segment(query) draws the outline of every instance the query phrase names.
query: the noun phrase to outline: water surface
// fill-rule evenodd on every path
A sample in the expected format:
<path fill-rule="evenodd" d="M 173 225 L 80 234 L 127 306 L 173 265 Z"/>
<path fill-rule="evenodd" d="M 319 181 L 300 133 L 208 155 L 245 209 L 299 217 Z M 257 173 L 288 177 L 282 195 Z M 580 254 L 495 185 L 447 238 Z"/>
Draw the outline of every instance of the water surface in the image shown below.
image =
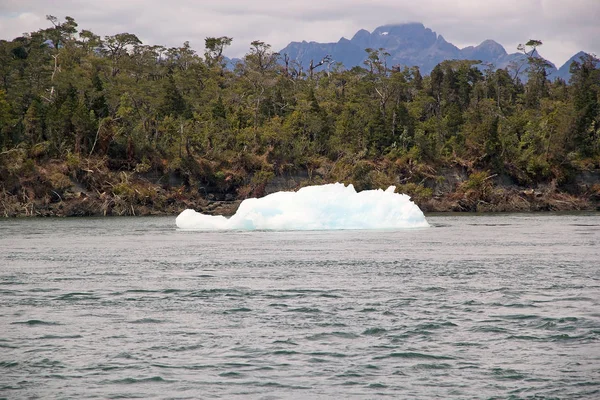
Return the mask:
<path fill-rule="evenodd" d="M 590 214 L 534 214 L 479 216 L 429 215 L 432 228 L 401 231 L 263 232 L 193 232 L 176 230 L 173 218 L 22 219 L 0 220 L 0 398 L 262 398 L 266 399 L 347 398 L 600 398 L 600 213 Z"/>

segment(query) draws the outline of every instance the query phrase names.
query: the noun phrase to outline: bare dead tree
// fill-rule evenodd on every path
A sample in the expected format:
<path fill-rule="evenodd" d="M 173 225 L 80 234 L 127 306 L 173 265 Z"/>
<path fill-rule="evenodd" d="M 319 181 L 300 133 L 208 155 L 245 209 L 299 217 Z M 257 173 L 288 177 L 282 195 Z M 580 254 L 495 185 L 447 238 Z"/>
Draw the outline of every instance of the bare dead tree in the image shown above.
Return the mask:
<path fill-rule="evenodd" d="M 330 63 L 332 59 L 330 55 L 326 55 L 319 63 L 315 64 L 314 65 L 314 60 L 311 59 L 309 67 L 309 78 L 311 79 L 313 78 L 314 70 L 319 67 L 325 64 L 326 63 Z"/>

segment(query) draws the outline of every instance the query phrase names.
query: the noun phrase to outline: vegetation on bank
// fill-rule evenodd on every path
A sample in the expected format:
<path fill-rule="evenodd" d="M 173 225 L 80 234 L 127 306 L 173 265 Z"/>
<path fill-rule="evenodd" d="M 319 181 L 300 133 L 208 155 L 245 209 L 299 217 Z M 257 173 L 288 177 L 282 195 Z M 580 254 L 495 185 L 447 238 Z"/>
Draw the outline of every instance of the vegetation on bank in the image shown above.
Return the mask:
<path fill-rule="evenodd" d="M 470 60 L 444 61 L 425 77 L 414 67 L 387 65 L 385 49 L 367 49 L 369 57 L 364 67 L 348 70 L 325 55 L 305 70 L 260 40 L 252 42 L 248 54 L 232 68 L 227 68 L 223 52 L 232 38 L 206 38 L 204 55 L 196 54 L 187 42 L 175 48 L 144 44 L 132 33 L 101 37 L 80 28 L 70 16 L 64 21 L 48 16 L 51 27 L 0 44 L 0 215 L 131 215 L 177 212 L 189 207 L 211 212 L 233 212 L 233 201 L 308 184 L 335 182 L 353 183 L 359 190 L 395 185 L 427 210 L 486 211 L 586 209 L 598 207 L 600 197 L 600 72 L 597 58 L 588 56 L 571 65 L 571 82 L 548 79 L 544 62 L 535 56 L 539 41 L 531 41 L 521 48 L 528 56 L 528 64 L 499 69 Z M 519 77 L 524 70 L 528 78 L 524 84 Z"/>

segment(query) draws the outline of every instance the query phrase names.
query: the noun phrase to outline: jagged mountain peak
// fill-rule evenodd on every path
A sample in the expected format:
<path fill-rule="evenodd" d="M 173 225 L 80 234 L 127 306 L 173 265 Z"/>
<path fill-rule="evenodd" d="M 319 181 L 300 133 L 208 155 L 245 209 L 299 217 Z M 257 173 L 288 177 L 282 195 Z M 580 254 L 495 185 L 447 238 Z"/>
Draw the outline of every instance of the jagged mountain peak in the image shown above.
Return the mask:
<path fill-rule="evenodd" d="M 362 30 L 357 31 L 355 35 L 352 37 L 351 41 L 358 40 L 369 37 L 371 34 L 370 32 L 365 29 L 360 29 Z"/>
<path fill-rule="evenodd" d="M 422 23 L 416 22 L 408 22 L 410 23 L 392 24 L 384 25 L 377 28 L 373 31 L 373 34 L 382 34 L 386 33 L 393 36 L 410 36 L 424 32 L 432 32 L 431 29 L 425 27 Z"/>
<path fill-rule="evenodd" d="M 483 63 L 493 65 L 497 68 L 505 68 L 513 62 L 522 62 L 525 56 L 521 53 L 508 53 L 502 45 L 491 39 L 485 40 L 476 46 L 470 46 L 460 49 L 448 41 L 441 35 L 419 22 L 391 24 L 379 26 L 371 32 L 365 29 L 358 30 L 350 40 L 342 37 L 337 43 L 293 42 L 279 52 L 288 55 L 307 67 L 311 60 L 321 59 L 326 55 L 330 55 L 335 62 L 340 62 L 347 68 L 362 66 L 367 56 L 365 48 L 384 49 L 390 54 L 387 65 L 418 66 L 423 74 L 429 74 L 434 67 L 442 61 L 454 59 L 463 59 L 478 60 Z M 553 65 L 548 72 L 552 78 L 560 76 L 568 80 L 568 66 L 561 67 L 562 73 L 558 74 L 556 69 Z M 573 59 L 578 59 L 583 52 L 580 52 L 569 61 L 569 66 Z"/>
<path fill-rule="evenodd" d="M 583 51 L 579 51 L 579 52 L 575 54 L 560 67 L 556 73 L 556 77 L 560 78 L 566 81 L 569 81 L 571 75 L 570 70 L 571 65 L 574 61 L 581 62 L 581 58 L 590 54 Z"/>
<path fill-rule="evenodd" d="M 507 54 L 507 53 L 505 49 L 502 45 L 495 41 L 490 39 L 487 39 L 477 46 L 477 48 L 481 49 L 485 49 L 489 51 L 493 52 L 497 54 Z"/>

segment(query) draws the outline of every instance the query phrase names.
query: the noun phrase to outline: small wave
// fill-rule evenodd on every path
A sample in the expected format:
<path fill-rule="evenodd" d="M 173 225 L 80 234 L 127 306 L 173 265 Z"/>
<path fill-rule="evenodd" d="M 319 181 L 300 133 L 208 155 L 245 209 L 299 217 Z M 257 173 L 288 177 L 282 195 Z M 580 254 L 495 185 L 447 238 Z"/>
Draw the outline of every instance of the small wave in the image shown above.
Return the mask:
<path fill-rule="evenodd" d="M 245 294 L 235 289 L 226 289 L 214 288 L 216 289 L 211 289 L 197 290 L 190 293 L 186 295 L 187 297 L 200 298 L 208 298 L 218 296 L 239 297 L 243 297 Z"/>
<path fill-rule="evenodd" d="M 553 335 L 546 338 L 545 339 L 553 342 L 568 341 L 574 341 L 578 340 L 585 339 L 588 337 L 585 335 L 572 336 L 567 334 L 560 334 L 558 335 Z"/>
<path fill-rule="evenodd" d="M 277 355 L 291 355 L 300 354 L 296 351 L 290 350 L 278 350 L 274 351 L 270 354 Z"/>
<path fill-rule="evenodd" d="M 290 339 L 286 339 L 288 340 L 277 340 L 273 341 L 273 344 L 281 344 L 292 345 L 297 346 L 298 344 Z"/>
<path fill-rule="evenodd" d="M 7 280 L 5 281 L 0 281 L 0 285 L 24 285 L 27 283 L 20 281 L 13 281 Z"/>
<path fill-rule="evenodd" d="M 82 292 L 73 292 L 71 293 L 67 293 L 59 296 L 54 299 L 57 300 L 66 301 L 77 300 L 99 300 L 100 298 L 92 293 Z"/>
<path fill-rule="evenodd" d="M 323 293 L 319 295 L 319 297 L 328 298 L 341 298 L 343 297 L 335 294 L 327 293 Z"/>
<path fill-rule="evenodd" d="M 554 321 L 553 321 L 550 320 L 543 323 L 535 328 L 548 330 L 553 330 L 557 327 L 557 323 Z"/>
<path fill-rule="evenodd" d="M 15 367 L 19 365 L 19 363 L 15 361 L 0 361 L 0 368 L 10 368 Z"/>
<path fill-rule="evenodd" d="M 249 308 L 243 307 L 239 307 L 241 308 L 235 308 L 226 310 L 222 313 L 226 314 L 233 313 L 245 312 L 249 312 L 253 311 Z"/>
<path fill-rule="evenodd" d="M 169 348 L 170 351 L 180 352 L 194 350 L 200 349 L 205 347 L 201 344 L 192 344 L 194 345 L 190 345 L 174 347 Z"/>
<path fill-rule="evenodd" d="M 46 368 L 50 367 L 55 368 L 61 368 L 59 369 L 65 368 L 65 367 L 61 361 L 56 360 L 52 360 L 48 358 L 43 359 L 33 363 L 32 365 L 35 367 L 40 368 Z"/>
<path fill-rule="evenodd" d="M 515 370 L 510 369 L 494 368 L 491 373 L 496 379 L 507 380 L 521 380 L 525 379 L 526 375 Z"/>
<path fill-rule="evenodd" d="M 388 386 L 384 384 L 380 383 L 372 383 L 367 386 L 367 387 L 372 389 L 376 389 L 387 388 Z"/>
<path fill-rule="evenodd" d="M 259 366 L 252 370 L 255 371 L 270 371 L 275 370 L 275 368 L 270 366 Z"/>
<path fill-rule="evenodd" d="M 159 291 L 157 290 L 138 289 L 137 289 L 130 289 L 123 292 L 124 293 L 143 293 L 141 294 L 148 293 L 159 293 Z"/>
<path fill-rule="evenodd" d="M 387 331 L 386 329 L 380 328 L 374 327 L 376 328 L 372 328 L 366 329 L 363 333 L 363 335 L 367 335 L 372 336 L 380 335 L 386 333 Z"/>
<path fill-rule="evenodd" d="M 76 378 L 76 377 L 64 375 L 58 374 L 51 374 L 49 375 L 45 375 L 44 378 L 49 378 L 54 379 L 65 380 L 69 379 Z"/>
<path fill-rule="evenodd" d="M 135 324 L 147 324 L 145 323 L 152 324 L 158 324 L 166 322 L 167 321 L 157 319 L 149 318 L 141 318 L 143 319 L 139 319 L 131 321 L 128 323 Z"/>
<path fill-rule="evenodd" d="M 423 288 L 422 291 L 427 292 L 444 292 L 448 289 L 441 287 L 434 286 L 432 287 Z"/>
<path fill-rule="evenodd" d="M 505 303 L 507 304 L 501 303 L 493 303 L 490 305 L 498 307 L 515 308 L 532 308 L 539 307 L 534 304 L 532 303 L 527 304 L 521 303 Z"/>
<path fill-rule="evenodd" d="M 347 357 L 347 355 L 342 353 L 332 352 L 312 352 L 308 354 L 310 355 L 324 357 L 343 358 Z"/>
<path fill-rule="evenodd" d="M 62 324 L 54 322 L 32 319 L 33 320 L 11 322 L 13 323 L 10 324 L 15 325 L 26 325 L 30 326 L 45 325 L 62 325 Z"/>
<path fill-rule="evenodd" d="M 509 331 L 508 329 L 500 327 L 494 326 L 483 326 L 481 327 L 476 327 L 469 329 L 474 332 L 497 333 L 508 333 Z"/>
<path fill-rule="evenodd" d="M 30 290 L 29 291 L 29 292 L 36 293 L 46 293 L 58 291 L 61 289 L 55 288 L 34 288 Z"/>
<path fill-rule="evenodd" d="M 497 315 L 494 317 L 506 320 L 528 320 L 537 319 L 541 318 L 537 315 L 531 314 L 513 314 L 509 315 Z"/>
<path fill-rule="evenodd" d="M 320 313 L 321 311 L 321 310 L 317 308 L 307 307 L 298 307 L 300 308 L 289 309 L 288 312 L 310 313 Z"/>
<path fill-rule="evenodd" d="M 455 327 L 459 326 L 451 322 L 445 322 L 437 323 L 433 322 L 431 323 L 426 323 L 418 325 L 416 330 L 429 330 L 440 329 L 446 327 Z"/>
<path fill-rule="evenodd" d="M 387 355 L 373 357 L 373 359 L 401 358 L 408 359 L 425 359 L 446 360 L 452 360 L 455 358 L 450 356 L 437 355 L 433 355 L 415 352 L 394 352 Z"/>
<path fill-rule="evenodd" d="M 302 293 L 295 293 L 291 294 L 265 294 L 264 298 L 280 299 L 299 298 L 306 297 L 306 294 Z"/>
<path fill-rule="evenodd" d="M 537 337 L 528 335 L 512 335 L 507 337 L 508 340 L 519 340 L 534 341 L 538 341 L 543 340 Z"/>
<path fill-rule="evenodd" d="M 348 371 L 341 374 L 336 375 L 336 377 L 347 378 L 351 378 L 362 377 L 363 375 L 357 372 L 353 371 Z"/>
<path fill-rule="evenodd" d="M 173 380 L 168 380 L 163 378 L 159 376 L 152 376 L 154 377 L 142 378 L 125 378 L 116 380 L 104 381 L 104 383 L 115 384 L 132 384 L 140 383 L 163 382 L 176 382 Z"/>
<path fill-rule="evenodd" d="M 45 335 L 36 339 L 76 339 L 83 338 L 83 336 L 81 335 Z"/>
<path fill-rule="evenodd" d="M 253 382 L 252 384 L 256 385 L 258 387 L 264 387 L 268 388 L 270 387 L 284 389 L 295 389 L 302 390 L 311 389 L 313 388 L 308 386 L 292 385 L 283 384 L 276 382 Z"/>
<path fill-rule="evenodd" d="M 595 302 L 595 299 L 587 297 L 579 296 L 575 296 L 573 297 L 560 298 L 554 300 L 556 301 L 578 301 Z"/>
<path fill-rule="evenodd" d="M 131 353 L 125 352 L 120 352 L 122 353 L 118 353 L 115 357 L 116 358 L 130 359 L 134 359 L 135 358 Z"/>
<path fill-rule="evenodd" d="M 214 368 L 214 365 L 199 364 L 185 365 L 174 365 L 162 364 L 158 364 L 154 363 L 156 364 L 150 364 L 154 367 L 164 369 L 175 369 L 192 370 L 194 371 L 199 370 L 210 369 Z"/>
<path fill-rule="evenodd" d="M 467 342 L 458 342 L 453 344 L 455 345 L 453 346 L 462 347 L 481 347 L 482 345 L 481 343 Z"/>
<path fill-rule="evenodd" d="M 233 378 L 241 378 L 245 375 L 240 373 L 232 371 L 228 371 L 230 372 L 224 372 L 219 374 L 220 377 Z"/>
<path fill-rule="evenodd" d="M 353 333 L 345 332 L 339 332 L 335 331 L 337 332 L 320 333 L 316 334 L 306 337 L 307 340 L 320 340 L 325 339 L 330 337 L 334 337 L 348 339 L 354 339 L 359 337 L 360 336 Z"/>
<path fill-rule="evenodd" d="M 232 362 L 226 362 L 219 365 L 229 368 L 245 368 L 254 367 L 255 365 L 250 363 Z"/>
<path fill-rule="evenodd" d="M 322 327 L 332 327 L 336 328 L 343 327 L 347 327 L 347 325 L 343 323 L 335 322 L 325 322 L 323 323 L 318 323 L 317 326 Z"/>
<path fill-rule="evenodd" d="M 184 290 L 178 289 L 166 289 L 162 290 L 162 293 L 167 294 L 179 293 L 184 292 Z"/>
<path fill-rule="evenodd" d="M 288 308 L 288 305 L 283 303 L 271 303 L 270 305 L 269 303 L 269 307 L 286 308 Z"/>
<path fill-rule="evenodd" d="M 448 369 L 452 367 L 450 364 L 444 363 L 434 363 L 428 364 L 430 363 L 427 363 L 423 364 L 418 364 L 412 367 L 415 369 L 435 370 L 442 369 Z"/>

